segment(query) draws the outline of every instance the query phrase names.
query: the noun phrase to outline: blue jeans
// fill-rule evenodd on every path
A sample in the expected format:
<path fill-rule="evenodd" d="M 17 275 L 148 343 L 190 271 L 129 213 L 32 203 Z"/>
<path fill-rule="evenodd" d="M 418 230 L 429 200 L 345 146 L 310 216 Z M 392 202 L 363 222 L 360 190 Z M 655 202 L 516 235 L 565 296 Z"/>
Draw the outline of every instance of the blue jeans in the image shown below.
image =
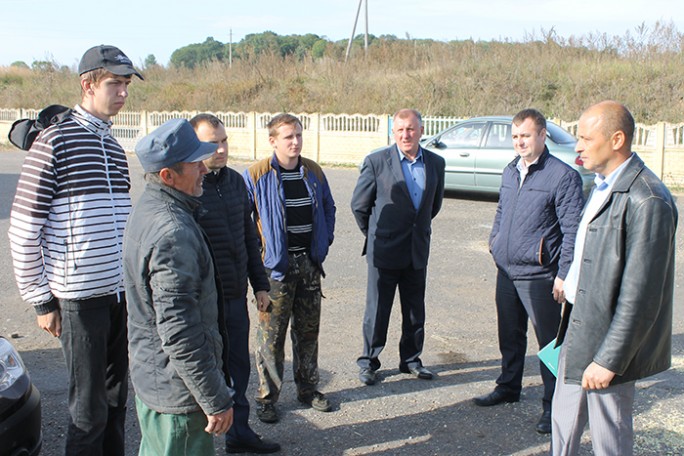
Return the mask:
<path fill-rule="evenodd" d="M 124 424 L 126 411 L 128 371 L 127 330 L 127 316 L 124 294 L 119 294 L 77 301 L 60 300 L 62 331 L 60 339 L 68 373 L 68 402 L 70 418 L 66 439 L 66 455 L 125 455 Z"/>

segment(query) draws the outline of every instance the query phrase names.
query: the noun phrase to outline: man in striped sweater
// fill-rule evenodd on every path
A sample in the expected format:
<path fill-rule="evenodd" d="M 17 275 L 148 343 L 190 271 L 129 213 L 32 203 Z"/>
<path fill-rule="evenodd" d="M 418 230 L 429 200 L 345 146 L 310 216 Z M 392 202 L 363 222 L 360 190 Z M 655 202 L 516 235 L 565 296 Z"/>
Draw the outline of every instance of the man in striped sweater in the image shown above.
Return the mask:
<path fill-rule="evenodd" d="M 116 47 L 101 45 L 87 50 L 79 64 L 82 101 L 66 119 L 45 129 L 35 140 L 24 162 L 11 212 L 9 236 L 16 280 L 22 298 L 35 308 L 39 327 L 60 339 L 68 370 L 70 420 L 66 440 L 66 455 L 123 455 L 128 362 L 125 301 L 122 271 L 122 243 L 124 227 L 131 207 L 129 171 L 124 151 L 111 134 L 111 119 L 124 105 L 133 74 L 143 79 L 126 55 Z"/>

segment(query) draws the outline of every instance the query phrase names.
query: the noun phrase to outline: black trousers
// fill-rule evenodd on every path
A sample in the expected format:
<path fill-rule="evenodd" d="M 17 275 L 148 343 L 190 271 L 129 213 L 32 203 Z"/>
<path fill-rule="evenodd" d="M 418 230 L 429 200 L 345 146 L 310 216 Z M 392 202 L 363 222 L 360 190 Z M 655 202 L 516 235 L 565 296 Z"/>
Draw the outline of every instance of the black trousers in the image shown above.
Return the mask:
<path fill-rule="evenodd" d="M 62 331 L 60 339 L 68 373 L 68 401 L 70 417 L 66 440 L 66 455 L 125 455 L 124 429 L 128 384 L 127 315 L 124 294 L 76 301 L 60 300 Z"/>
<path fill-rule="evenodd" d="M 226 439 L 231 441 L 238 440 L 247 441 L 252 440 L 257 436 L 248 424 L 250 406 L 246 396 L 250 373 L 249 336 L 250 322 L 247 306 L 246 297 L 224 299 L 224 311 L 226 327 L 229 339 L 228 366 L 233 384 L 234 393 L 233 400 L 233 424 L 226 435 Z"/>
<path fill-rule="evenodd" d="M 502 371 L 496 382 L 498 390 L 519 393 L 522 388 L 522 381 L 527 344 L 528 317 L 532 322 L 539 347 L 543 347 L 556 337 L 561 318 L 561 306 L 552 297 L 554 279 L 526 280 L 512 280 L 499 270 L 497 277 L 496 292 L 496 302 L 498 326 L 499 346 L 502 357 Z M 555 384 L 555 377 L 540 360 L 540 367 L 544 388 L 543 404 L 544 410 L 550 410 Z"/>
<path fill-rule="evenodd" d="M 390 269 L 376 268 L 369 263 L 368 272 L 367 299 L 363 325 L 363 337 L 364 341 L 363 354 L 356 360 L 359 367 L 377 370 L 380 366 L 379 356 L 386 344 L 387 334 L 392 306 L 397 288 L 399 289 L 402 317 L 402 332 L 399 344 L 400 360 L 400 366 L 415 367 L 422 365 L 420 358 L 422 352 L 424 340 L 426 268 L 416 269 L 410 267 L 402 269 Z"/>

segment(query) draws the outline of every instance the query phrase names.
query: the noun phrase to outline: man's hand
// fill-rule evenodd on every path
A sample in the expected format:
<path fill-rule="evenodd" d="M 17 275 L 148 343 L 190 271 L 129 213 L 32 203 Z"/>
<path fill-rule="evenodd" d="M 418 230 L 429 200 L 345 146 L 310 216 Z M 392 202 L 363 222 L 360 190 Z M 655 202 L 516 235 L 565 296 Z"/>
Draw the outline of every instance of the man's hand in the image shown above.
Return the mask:
<path fill-rule="evenodd" d="M 61 320 L 61 315 L 59 310 L 55 310 L 51 312 L 43 315 L 37 315 L 37 322 L 39 327 L 55 337 L 59 337 L 62 331 Z"/>
<path fill-rule="evenodd" d="M 205 432 L 216 435 L 223 435 L 229 430 L 232 425 L 233 421 L 233 409 L 231 408 L 226 411 L 222 413 L 215 415 L 207 415 L 208 424 L 206 428 L 205 427 Z"/>
<path fill-rule="evenodd" d="M 271 303 L 268 292 L 262 290 L 255 293 L 255 296 L 257 308 L 260 312 L 266 312 L 268 309 Z"/>
<path fill-rule="evenodd" d="M 564 280 L 556 277 L 554 281 L 553 290 L 553 296 L 554 300 L 561 304 L 565 303 L 565 296 L 563 288 Z"/>
<path fill-rule="evenodd" d="M 607 388 L 616 374 L 609 370 L 593 362 L 585 369 L 582 378 L 582 388 L 586 390 L 598 390 Z"/>

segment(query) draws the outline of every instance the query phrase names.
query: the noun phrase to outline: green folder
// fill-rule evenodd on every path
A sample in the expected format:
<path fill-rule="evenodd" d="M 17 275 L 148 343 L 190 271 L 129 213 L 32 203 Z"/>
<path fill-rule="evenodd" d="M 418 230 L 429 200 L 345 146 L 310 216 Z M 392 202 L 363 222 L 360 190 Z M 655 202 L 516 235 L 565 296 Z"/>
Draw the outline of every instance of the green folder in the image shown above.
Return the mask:
<path fill-rule="evenodd" d="M 553 340 L 539 351 L 537 355 L 542 362 L 543 362 L 553 375 L 557 377 L 559 356 L 561 346 L 555 347 L 556 343 L 556 337 Z"/>

